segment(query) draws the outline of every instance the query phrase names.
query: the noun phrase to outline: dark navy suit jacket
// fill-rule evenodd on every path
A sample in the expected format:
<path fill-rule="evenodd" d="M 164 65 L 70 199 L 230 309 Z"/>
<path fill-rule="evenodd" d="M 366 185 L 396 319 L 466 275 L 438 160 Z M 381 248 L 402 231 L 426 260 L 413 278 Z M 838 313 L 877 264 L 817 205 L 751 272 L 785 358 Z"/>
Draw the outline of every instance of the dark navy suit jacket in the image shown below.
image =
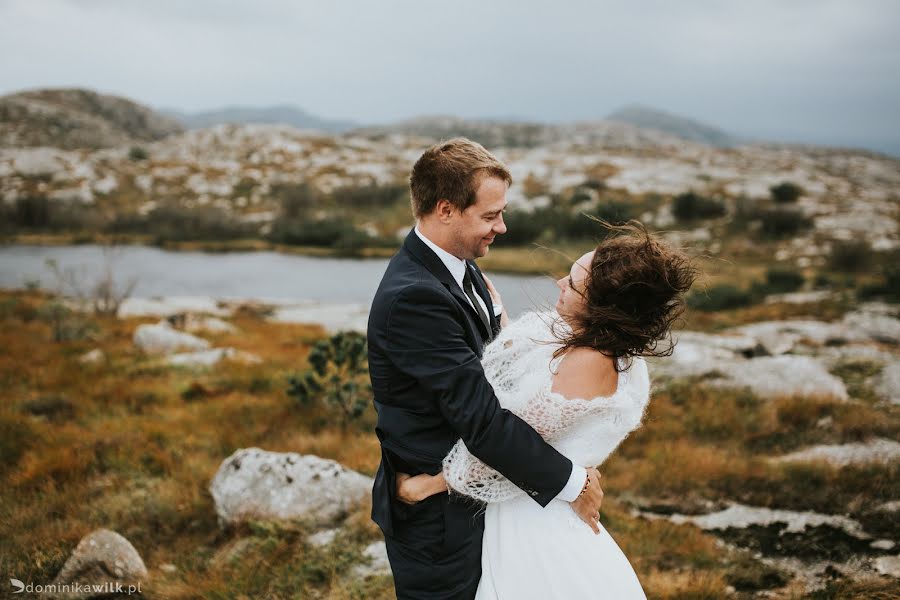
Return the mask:
<path fill-rule="evenodd" d="M 375 296 L 368 321 L 368 359 L 377 417 L 376 432 L 381 443 L 382 459 L 374 481 L 372 517 L 387 536 L 402 537 L 418 535 L 414 522 L 430 510 L 445 512 L 444 550 L 448 551 L 472 541 L 473 520 L 479 507 L 457 495 L 440 494 L 411 507 L 396 499 L 395 480 L 396 472 L 437 474 L 441 470 L 442 459 L 461 437 L 472 454 L 497 470 L 544 507 L 566 486 L 573 464 L 542 439 L 525 421 L 501 407 L 483 372 L 481 358 L 484 345 L 499 332 L 499 324 L 493 313 L 493 305 L 480 272 L 472 260 L 467 267 L 473 270 L 473 285 L 487 306 L 492 330 L 487 332 L 477 314 L 439 257 L 411 230 L 399 252 L 391 260 Z"/>

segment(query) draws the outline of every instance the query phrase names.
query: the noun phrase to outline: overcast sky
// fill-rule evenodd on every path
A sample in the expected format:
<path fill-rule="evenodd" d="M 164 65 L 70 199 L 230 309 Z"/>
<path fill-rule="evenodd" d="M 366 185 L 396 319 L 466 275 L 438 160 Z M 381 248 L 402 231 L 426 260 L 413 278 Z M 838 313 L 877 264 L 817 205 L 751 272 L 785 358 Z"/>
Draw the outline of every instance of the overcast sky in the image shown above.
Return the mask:
<path fill-rule="evenodd" d="M 47 86 L 79 86 L 122 95 L 154 107 L 200 110 L 225 106 L 291 104 L 323 117 L 378 123 L 425 114 L 454 114 L 466 117 L 517 117 L 553 122 L 601 118 L 624 104 L 640 103 L 698 119 L 737 134 L 755 137 L 862 146 L 900 153 L 900 2 L 892 0 L 661 0 L 600 1 L 462 0 L 441 3 L 424 0 L 0 0 L 0 93 Z"/>

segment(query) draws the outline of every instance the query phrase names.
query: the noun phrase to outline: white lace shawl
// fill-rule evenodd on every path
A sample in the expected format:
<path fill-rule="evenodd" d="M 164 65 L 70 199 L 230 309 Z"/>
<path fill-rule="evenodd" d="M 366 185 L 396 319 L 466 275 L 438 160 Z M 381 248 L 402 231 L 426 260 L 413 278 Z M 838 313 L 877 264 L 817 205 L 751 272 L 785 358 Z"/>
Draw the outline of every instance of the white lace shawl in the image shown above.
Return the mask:
<path fill-rule="evenodd" d="M 553 351 L 559 346 L 548 325 L 558 317 L 554 312 L 539 313 L 529 312 L 509 324 L 485 349 L 482 361 L 486 377 L 494 390 L 502 407 L 510 410 L 529 424 L 546 440 L 575 464 L 586 467 L 600 465 L 629 433 L 640 425 L 649 397 L 649 380 L 644 359 L 635 358 L 629 370 L 619 374 L 617 389 L 611 396 L 588 399 L 569 399 L 551 390 L 553 373 L 558 369 L 559 361 L 552 360 Z M 485 502 L 501 502 L 525 493 L 498 472 L 471 454 L 460 439 L 443 460 L 443 473 L 451 491 Z"/>

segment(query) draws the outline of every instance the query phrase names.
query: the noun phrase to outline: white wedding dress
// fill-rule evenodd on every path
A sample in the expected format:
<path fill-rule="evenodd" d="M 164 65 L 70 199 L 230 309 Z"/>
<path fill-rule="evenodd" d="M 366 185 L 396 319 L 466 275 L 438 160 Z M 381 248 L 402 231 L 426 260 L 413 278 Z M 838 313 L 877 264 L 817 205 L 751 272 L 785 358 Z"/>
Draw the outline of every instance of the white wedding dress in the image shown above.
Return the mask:
<path fill-rule="evenodd" d="M 601 524 L 599 536 L 580 520 L 567 502 L 555 499 L 543 508 L 507 479 L 470 454 L 461 439 L 444 460 L 444 471 L 450 490 L 487 503 L 482 551 L 482 576 L 475 600 L 503 600 L 598 599 L 623 600 L 646 598 L 630 562 Z M 560 452 L 581 467 L 598 467 L 641 421 L 649 398 L 649 380 L 645 360 L 636 357 L 628 370 L 619 374 L 617 388 L 613 396 L 571 400 L 551 391 L 553 373 L 560 363 L 551 356 L 559 345 L 548 328 L 556 313 L 528 313 L 510 323 L 485 349 L 482 365 L 501 405 L 525 420 Z"/>

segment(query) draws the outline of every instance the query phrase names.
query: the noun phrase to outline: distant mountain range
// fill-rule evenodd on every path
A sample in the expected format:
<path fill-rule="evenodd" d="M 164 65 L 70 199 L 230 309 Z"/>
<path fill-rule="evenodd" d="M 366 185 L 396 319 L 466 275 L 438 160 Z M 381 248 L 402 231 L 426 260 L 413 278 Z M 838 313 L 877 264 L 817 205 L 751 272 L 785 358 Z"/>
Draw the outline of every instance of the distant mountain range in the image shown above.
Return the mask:
<path fill-rule="evenodd" d="M 152 109 L 129 99 L 85 89 L 36 89 L 0 96 L 0 147 L 54 146 L 65 149 L 113 147 L 152 141 L 190 129 L 200 129 L 219 124 L 282 124 L 305 130 L 313 130 L 334 134 L 349 132 L 374 137 L 396 133 L 440 140 L 460 135 L 475 139 L 490 147 L 533 147 L 576 137 L 599 145 L 642 147 L 677 144 L 680 140 L 720 147 L 727 147 L 761 141 L 742 138 L 705 123 L 642 105 L 630 105 L 614 111 L 603 120 L 575 123 L 550 124 L 518 118 L 467 119 L 451 116 L 423 116 L 384 125 L 366 126 L 351 121 L 324 119 L 293 106 L 249 107 L 235 106 L 200 112 Z M 898 155 L 885 147 L 882 151 Z"/>
<path fill-rule="evenodd" d="M 340 133 L 352 130 L 359 130 L 368 134 L 393 132 L 437 138 L 459 135 L 478 139 L 488 145 L 522 146 L 529 147 L 548 142 L 548 125 L 522 118 L 465 119 L 450 115 L 422 116 L 380 126 L 362 126 L 358 123 L 323 119 L 293 106 L 283 105 L 271 107 L 232 107 L 193 113 L 165 110 L 164 114 L 176 119 L 190 129 L 203 128 L 222 123 L 248 123 L 287 124 L 298 128 Z M 641 105 L 629 105 L 611 113 L 606 120 L 652 129 L 683 139 L 718 146 L 732 146 L 739 142 L 738 138 L 707 124 Z"/>
<path fill-rule="evenodd" d="M 352 121 L 330 120 L 320 118 L 294 106 L 284 105 L 266 107 L 244 107 L 236 106 L 200 112 L 184 112 L 171 109 L 162 109 L 162 113 L 180 122 L 190 129 L 200 129 L 219 124 L 229 123 L 244 124 L 251 123 L 274 124 L 285 124 L 301 129 L 317 130 L 332 133 L 341 133 L 360 126 Z"/>

